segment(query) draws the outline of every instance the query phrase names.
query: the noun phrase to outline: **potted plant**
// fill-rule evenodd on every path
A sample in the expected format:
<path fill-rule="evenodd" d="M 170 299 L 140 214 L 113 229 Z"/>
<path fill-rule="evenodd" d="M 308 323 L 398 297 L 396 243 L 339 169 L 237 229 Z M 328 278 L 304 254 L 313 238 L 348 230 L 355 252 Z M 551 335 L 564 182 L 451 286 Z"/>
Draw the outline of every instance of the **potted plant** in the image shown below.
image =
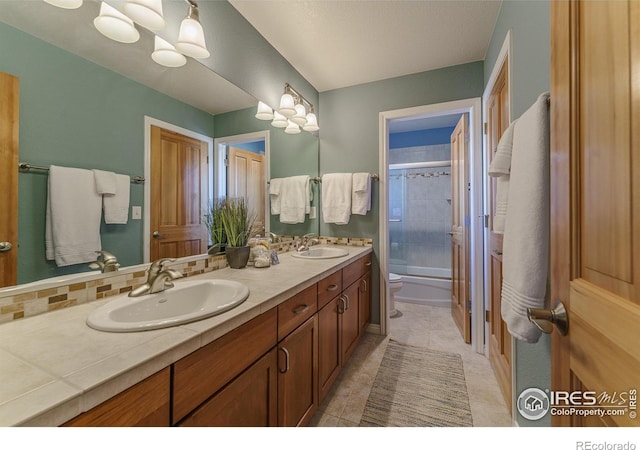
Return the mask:
<path fill-rule="evenodd" d="M 220 210 L 220 217 L 226 236 L 226 256 L 230 267 L 235 268 L 242 268 L 246 266 L 250 255 L 250 248 L 248 245 L 249 238 L 254 234 L 256 217 L 255 214 L 250 213 L 247 202 L 244 198 L 229 198 L 224 201 Z"/>
<path fill-rule="evenodd" d="M 209 254 L 214 255 L 224 253 L 226 242 L 226 235 L 222 220 L 222 214 L 221 214 L 225 201 L 224 197 L 211 202 L 207 213 L 204 217 L 204 221 L 205 225 L 209 231 L 212 246 L 208 250 Z"/>

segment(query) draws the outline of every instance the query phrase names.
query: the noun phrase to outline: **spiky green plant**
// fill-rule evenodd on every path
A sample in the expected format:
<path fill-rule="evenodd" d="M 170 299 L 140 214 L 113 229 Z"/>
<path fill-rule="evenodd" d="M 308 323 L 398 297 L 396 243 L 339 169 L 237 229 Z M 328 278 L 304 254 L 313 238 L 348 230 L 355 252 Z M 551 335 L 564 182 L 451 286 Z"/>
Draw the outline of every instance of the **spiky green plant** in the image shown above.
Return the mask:
<path fill-rule="evenodd" d="M 210 202 L 208 210 L 204 217 L 204 222 L 210 234 L 212 245 L 222 244 L 226 244 L 226 235 L 222 219 L 222 210 L 226 201 L 224 198 L 221 198 Z"/>
<path fill-rule="evenodd" d="M 228 198 L 221 207 L 221 219 L 227 239 L 227 245 L 234 247 L 242 247 L 247 245 L 250 238 L 254 233 L 255 229 L 256 216 L 249 211 L 247 202 L 243 197 L 237 198 Z"/>

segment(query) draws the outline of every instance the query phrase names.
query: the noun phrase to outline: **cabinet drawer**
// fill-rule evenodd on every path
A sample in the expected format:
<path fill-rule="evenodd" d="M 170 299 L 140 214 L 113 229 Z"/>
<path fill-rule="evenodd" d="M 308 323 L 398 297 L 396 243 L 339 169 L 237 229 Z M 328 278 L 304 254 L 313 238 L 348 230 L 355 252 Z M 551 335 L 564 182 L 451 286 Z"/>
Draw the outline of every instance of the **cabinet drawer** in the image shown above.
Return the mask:
<path fill-rule="evenodd" d="M 202 348 L 174 363 L 173 401 L 173 425 L 180 420 L 269 350 L 276 345 L 277 329 L 276 308 L 264 313 Z"/>
<path fill-rule="evenodd" d="M 349 286 L 354 282 L 359 280 L 367 271 L 371 269 L 372 259 L 372 255 L 373 254 L 369 253 L 345 267 L 342 270 L 343 288 L 347 288 Z"/>
<path fill-rule="evenodd" d="M 334 273 L 328 276 L 319 282 L 318 283 L 318 309 L 320 309 L 334 298 L 342 292 L 342 273 L 340 269 Z"/>
<path fill-rule="evenodd" d="M 278 305 L 278 341 L 282 339 L 306 320 L 315 314 L 317 310 L 317 284 L 315 284 L 297 294 L 288 300 Z"/>

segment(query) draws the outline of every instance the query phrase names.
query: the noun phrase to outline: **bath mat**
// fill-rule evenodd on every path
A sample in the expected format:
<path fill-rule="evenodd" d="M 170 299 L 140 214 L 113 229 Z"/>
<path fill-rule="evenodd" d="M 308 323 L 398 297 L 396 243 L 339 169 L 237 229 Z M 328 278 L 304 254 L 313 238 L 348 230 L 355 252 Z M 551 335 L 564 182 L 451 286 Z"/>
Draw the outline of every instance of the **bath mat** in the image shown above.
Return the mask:
<path fill-rule="evenodd" d="M 390 339 L 367 401 L 360 423 L 361 427 L 469 427 L 473 425 L 461 356 L 457 354 L 437 351 L 431 349 L 408 346 Z"/>

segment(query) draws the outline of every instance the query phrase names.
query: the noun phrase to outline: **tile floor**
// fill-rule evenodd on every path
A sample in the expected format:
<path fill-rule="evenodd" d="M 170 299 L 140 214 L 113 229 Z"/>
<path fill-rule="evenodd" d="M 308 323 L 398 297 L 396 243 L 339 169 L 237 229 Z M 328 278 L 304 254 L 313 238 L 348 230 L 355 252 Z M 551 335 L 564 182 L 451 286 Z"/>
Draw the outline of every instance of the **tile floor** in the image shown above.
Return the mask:
<path fill-rule="evenodd" d="M 477 354 L 469 345 L 464 343 L 451 317 L 449 308 L 397 302 L 396 309 L 403 313 L 401 317 L 390 319 L 390 335 L 385 337 L 369 333 L 365 334 L 327 396 L 320 405 L 309 426 L 331 427 L 344 426 L 358 426 L 372 385 L 389 339 L 415 346 L 427 347 L 437 350 L 459 353 L 462 357 L 474 426 L 479 427 L 499 427 L 512 426 L 512 420 L 501 394 L 488 360 L 484 355 Z"/>

